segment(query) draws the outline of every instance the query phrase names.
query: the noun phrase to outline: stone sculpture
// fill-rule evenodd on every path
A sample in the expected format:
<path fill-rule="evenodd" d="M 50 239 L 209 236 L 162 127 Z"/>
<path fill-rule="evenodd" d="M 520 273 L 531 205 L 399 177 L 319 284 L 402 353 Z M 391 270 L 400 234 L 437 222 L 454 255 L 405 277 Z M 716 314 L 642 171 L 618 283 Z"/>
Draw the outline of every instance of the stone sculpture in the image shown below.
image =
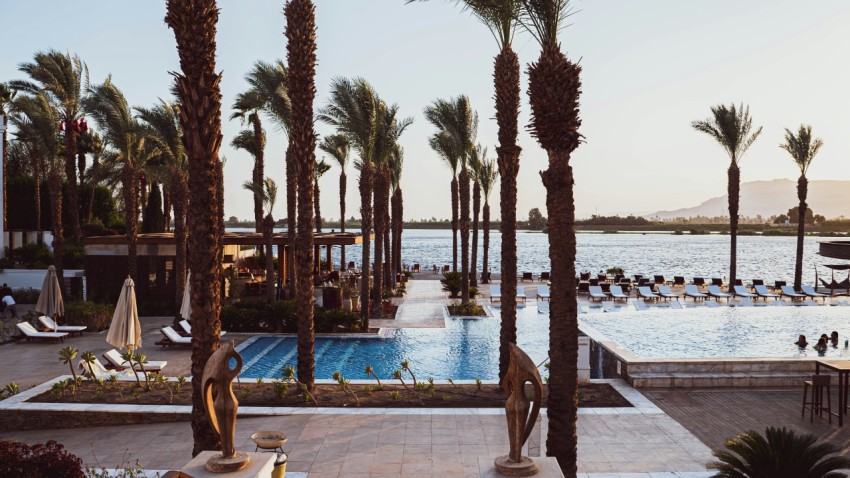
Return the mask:
<path fill-rule="evenodd" d="M 507 373 L 502 384 L 504 390 L 508 397 L 505 407 L 510 445 L 509 455 L 497 457 L 494 463 L 497 470 L 504 475 L 519 476 L 529 476 L 538 472 L 538 466 L 528 457 L 522 456 L 522 448 L 535 425 L 541 407 L 542 391 L 542 381 L 536 366 L 526 353 L 514 344 L 509 344 L 510 350 L 510 359 Z M 534 396 L 533 407 L 530 407 L 530 400 L 525 396 L 525 383 L 530 381 L 534 389 Z"/>
<path fill-rule="evenodd" d="M 208 471 L 216 473 L 224 473 L 240 470 L 248 466 L 250 459 L 247 453 L 235 450 L 234 443 L 238 401 L 232 390 L 232 381 L 238 376 L 243 364 L 241 356 L 235 350 L 234 342 L 230 341 L 212 354 L 206 363 L 202 377 L 202 388 L 204 407 L 213 428 L 220 436 L 222 449 L 222 453 L 213 455 L 207 462 L 205 466 Z M 237 365 L 231 369 L 230 364 L 233 358 Z"/>

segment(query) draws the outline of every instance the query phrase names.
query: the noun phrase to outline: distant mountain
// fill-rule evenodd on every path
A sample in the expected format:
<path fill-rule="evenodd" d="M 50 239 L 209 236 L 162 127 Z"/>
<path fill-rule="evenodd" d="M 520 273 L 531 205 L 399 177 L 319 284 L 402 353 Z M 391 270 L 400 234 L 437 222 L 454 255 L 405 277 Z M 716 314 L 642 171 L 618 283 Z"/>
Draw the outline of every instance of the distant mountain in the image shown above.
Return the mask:
<path fill-rule="evenodd" d="M 766 218 L 770 216 L 784 214 L 791 208 L 797 205 L 796 180 L 776 179 L 771 181 L 758 181 L 746 182 L 741 185 L 740 215 L 744 217 L 754 217 L 760 215 Z M 850 217 L 850 180 L 810 180 L 807 202 L 814 212 L 829 219 L 841 216 Z M 668 211 L 660 211 L 643 216 L 649 218 L 669 219 L 679 217 L 712 216 L 728 216 L 728 202 L 727 195 L 709 199 L 697 206 Z"/>

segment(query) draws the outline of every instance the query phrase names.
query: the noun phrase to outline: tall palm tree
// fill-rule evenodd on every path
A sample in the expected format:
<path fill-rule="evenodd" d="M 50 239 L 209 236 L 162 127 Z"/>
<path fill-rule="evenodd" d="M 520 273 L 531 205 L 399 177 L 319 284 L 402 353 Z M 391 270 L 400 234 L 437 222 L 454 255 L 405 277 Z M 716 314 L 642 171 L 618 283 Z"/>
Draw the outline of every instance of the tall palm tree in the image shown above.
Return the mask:
<path fill-rule="evenodd" d="M 278 189 L 276 183 L 270 178 L 264 178 L 262 189 L 257 190 L 254 181 L 247 181 L 243 184 L 243 188 L 251 192 L 262 199 L 266 212 L 262 225 L 262 230 L 265 247 L 266 289 L 267 294 L 266 298 L 267 302 L 273 302 L 275 299 L 275 280 L 273 246 L 273 236 L 274 228 L 273 209 L 276 201 Z"/>
<path fill-rule="evenodd" d="M 345 212 L 347 181 L 346 170 L 349 158 L 350 144 L 348 137 L 342 134 L 333 134 L 325 137 L 320 143 L 319 147 L 322 151 L 330 155 L 333 160 L 340 166 L 339 187 L 340 211 L 340 231 L 345 233 Z M 345 246 L 343 245 L 340 252 L 340 270 L 345 270 L 347 265 L 345 254 Z"/>
<path fill-rule="evenodd" d="M 187 178 L 188 159 L 183 142 L 179 111 L 179 106 L 162 100 L 151 108 L 135 107 L 138 117 L 147 125 L 143 132 L 147 141 L 156 146 L 157 154 L 162 157 L 170 200 L 174 213 L 174 234 L 176 251 L 174 268 L 175 284 L 175 304 L 181 304 L 187 272 L 187 252 L 186 248 L 187 240 L 186 217 L 189 200 Z"/>
<path fill-rule="evenodd" d="M 480 185 L 482 191 L 484 202 L 482 214 L 483 243 L 482 248 L 482 283 L 489 283 L 489 250 L 490 212 L 489 197 L 498 175 L 498 167 L 495 161 L 487 159 L 486 155 L 482 155 L 482 160 L 476 172 L 477 177 L 477 181 Z"/>
<path fill-rule="evenodd" d="M 241 119 L 243 126 L 246 122 L 251 124 L 252 131 L 241 131 L 233 141 L 232 145 L 236 148 L 241 148 L 248 138 L 240 138 L 240 147 L 235 144 L 239 136 L 251 135 L 253 138 L 252 145 L 262 145 L 250 152 L 254 159 L 254 167 L 252 173 L 253 186 L 252 191 L 262 190 L 264 174 L 264 155 L 265 135 L 260 117 L 260 113 L 267 103 L 264 98 L 256 88 L 252 88 L 238 94 L 232 107 L 234 111 L 229 119 Z M 263 226 L 263 204 L 262 197 L 254 194 L 255 232 L 262 232 Z"/>
<path fill-rule="evenodd" d="M 313 183 L 315 171 L 315 152 L 317 139 L 314 128 L 313 104 L 315 96 L 316 39 L 315 8 L 311 0 L 289 0 L 283 9 L 286 20 L 287 56 L 288 73 L 286 85 L 291 97 L 292 113 L 289 148 L 287 154 L 291 153 L 290 165 L 294 166 L 292 173 L 298 176 L 298 212 L 296 246 L 297 265 L 296 269 L 297 309 L 299 318 L 298 335 L 298 379 L 310 389 L 314 389 L 313 252 L 312 211 L 313 205 Z"/>
<path fill-rule="evenodd" d="M 322 231 L 322 222 L 320 204 L 320 194 L 319 181 L 320 177 L 330 170 L 331 165 L 323 160 L 316 162 L 315 168 L 314 189 L 314 211 L 316 232 L 321 233 Z"/>
<path fill-rule="evenodd" d="M 6 223 L 7 212 L 7 199 L 6 190 L 7 174 L 8 152 L 7 133 L 9 116 L 11 103 L 17 93 L 6 83 L 0 82 L 0 113 L 3 117 L 3 122 L 4 130 L 2 136 L 2 145 L 3 157 L 1 158 L 3 163 L 2 170 L 3 179 L 2 186 L 3 191 L 2 196 L 3 207 L 2 214 L 2 225 L 4 230 L 8 229 Z"/>
<path fill-rule="evenodd" d="M 34 94 L 19 95 L 13 100 L 11 108 L 13 113 L 11 120 L 17 131 L 17 139 L 29 143 L 37 155 L 35 159 L 36 192 L 40 197 L 39 181 L 39 165 L 44 158 L 47 168 L 48 185 L 52 223 L 54 263 L 59 283 L 63 284 L 64 270 L 63 264 L 64 246 L 64 230 L 62 222 L 62 172 L 64 163 L 59 156 L 61 145 L 56 126 L 60 118 L 59 113 L 46 92 L 40 91 Z M 37 207 L 38 225 L 40 229 L 40 198 Z"/>
<path fill-rule="evenodd" d="M 717 471 L 713 478 L 746 478 L 779 477 L 810 478 L 840 478 L 848 476 L 839 470 L 850 468 L 850 458 L 839 456 L 840 448 L 828 442 L 817 443 L 817 438 L 812 434 L 798 435 L 791 429 L 768 427 L 763 436 L 752 429 L 726 441 L 725 447 L 729 451 L 715 450 L 711 453 L 719 460 L 708 464 L 707 469 Z"/>
<path fill-rule="evenodd" d="M 336 78 L 332 80 L 330 98 L 327 104 L 320 111 L 319 120 L 337 128 L 339 133 L 345 135 L 358 153 L 359 159 L 355 164 L 360 173 L 358 183 L 361 205 L 362 261 L 362 272 L 360 284 L 361 318 L 363 328 L 368 330 L 370 309 L 369 302 L 369 285 L 371 254 L 372 208 L 372 194 L 374 186 L 374 159 L 378 112 L 381 101 L 376 92 L 368 82 L 361 78 Z"/>
<path fill-rule="evenodd" d="M 726 152 L 730 159 L 730 164 L 727 171 L 728 181 L 727 189 L 730 220 L 730 275 L 729 282 L 730 286 L 736 284 L 737 248 L 737 234 L 739 217 L 740 185 L 740 160 L 748 149 L 763 131 L 761 126 L 752 132 L 752 119 L 749 113 L 749 108 L 742 105 L 737 107 L 732 104 L 728 106 L 720 105 L 711 108 L 712 116 L 705 120 L 692 122 L 692 127 L 698 131 L 708 134 L 720 144 Z"/>
<path fill-rule="evenodd" d="M 122 166 L 121 177 L 128 248 L 128 273 L 133 279 L 137 279 L 137 244 L 139 205 L 138 180 L 147 160 L 153 152 L 149 145 L 145 146 L 145 138 L 140 124 L 134 116 L 128 103 L 123 94 L 108 76 L 103 84 L 92 86 L 85 102 L 86 109 L 96 121 L 107 140 L 117 153 L 114 157 Z"/>
<path fill-rule="evenodd" d="M 12 81 L 11 87 L 32 92 L 42 89 L 49 93 L 53 102 L 57 105 L 60 113 L 60 119 L 65 125 L 65 173 L 68 189 L 69 216 L 71 223 L 73 240 L 78 243 L 81 236 L 79 197 L 76 169 L 77 134 L 86 127 L 82 121 L 83 103 L 88 85 L 88 69 L 78 56 L 51 50 L 36 52 L 32 62 L 19 64 L 19 69 L 30 77 L 31 81 Z"/>
<path fill-rule="evenodd" d="M 582 138 L 578 130 L 581 125 L 579 116 L 580 74 L 581 68 L 570 60 L 561 52 L 557 34 L 569 12 L 567 0 L 523 0 L 523 23 L 541 46 L 540 57 L 528 68 L 529 82 L 528 92 L 531 108 L 531 122 L 528 129 L 548 155 L 548 169 L 540 173 L 546 190 L 546 201 L 549 220 L 549 252 L 553 277 L 550 304 L 550 365 L 548 414 L 551 426 L 547 437 L 547 454 L 556 457 L 565 476 L 576 476 L 577 443 L 576 426 L 578 401 L 577 394 L 578 326 L 577 320 L 575 272 L 576 239 L 575 235 L 574 178 L 570 160 L 572 152 L 578 147 Z"/>
<path fill-rule="evenodd" d="M 468 165 L 474 153 L 475 138 L 477 133 L 478 119 L 477 114 L 471 108 L 468 97 L 463 95 L 447 100 L 438 99 L 425 108 L 426 119 L 440 131 L 446 133 L 451 137 L 454 144 L 453 152 L 457 155 L 459 170 L 457 178 L 460 213 L 461 262 L 462 284 L 461 299 L 462 303 L 467 303 L 469 299 L 469 212 L 470 175 L 468 169 Z"/>
<path fill-rule="evenodd" d="M 193 404 L 192 425 L 194 440 L 193 454 L 220 448 L 220 441 L 210 424 L 204 411 L 201 382 L 204 367 L 209 357 L 220 345 L 220 318 L 221 242 L 223 219 L 218 198 L 223 188 L 220 175 L 219 149 L 222 141 L 221 126 L 221 111 L 220 74 L 216 72 L 215 56 L 216 50 L 215 38 L 219 13 L 215 0 L 167 0 L 166 24 L 174 31 L 181 68 L 181 73 L 174 73 L 181 110 L 180 121 L 183 133 L 183 141 L 189 160 L 188 188 L 191 199 L 187 213 L 187 227 L 189 231 L 189 268 L 194 272 L 191 277 L 192 369 Z"/>
<path fill-rule="evenodd" d="M 479 214 L 481 207 L 480 203 L 481 199 L 481 186 L 479 181 L 480 169 L 486 159 L 486 149 L 479 144 L 474 148 L 473 153 L 470 157 L 469 166 L 473 186 L 472 209 L 472 234 L 471 249 L 470 272 L 470 286 L 477 287 L 478 242 L 479 230 Z"/>
<path fill-rule="evenodd" d="M 258 177 L 257 174 L 263 170 L 263 166 L 260 164 L 263 160 L 263 152 L 265 145 L 265 134 L 262 130 L 259 136 L 255 134 L 255 131 L 245 129 L 238 132 L 236 136 L 231 140 L 231 146 L 236 149 L 240 149 L 249 153 L 254 158 L 254 166 L 252 174 L 252 182 L 254 186 L 248 190 L 253 193 L 255 208 L 255 232 L 262 232 L 264 219 L 263 210 L 263 202 L 264 180 L 262 176 Z M 260 205 L 259 214 L 259 221 L 256 220 L 256 204 Z"/>
<path fill-rule="evenodd" d="M 458 189 L 459 189 L 457 172 L 461 159 L 461 154 L 459 151 L 455 140 L 450 133 L 444 131 L 440 131 L 429 137 L 429 145 L 438 155 L 443 162 L 448 166 L 451 171 L 452 177 L 450 185 L 451 203 L 452 210 L 451 215 L 452 239 L 453 272 L 457 272 L 458 252 L 458 212 L 459 204 Z"/>
<path fill-rule="evenodd" d="M 394 288 L 396 274 L 401 273 L 402 269 L 401 251 L 403 226 L 403 196 L 400 182 L 404 159 L 404 153 L 403 149 L 400 145 L 395 148 L 390 162 L 392 195 L 391 202 L 392 215 L 391 213 L 392 249 L 392 261 L 391 274 Z"/>
<path fill-rule="evenodd" d="M 796 135 L 791 130 L 785 129 L 785 142 L 779 146 L 790 154 L 801 173 L 797 185 L 797 193 L 799 202 L 798 227 L 794 282 L 795 290 L 800 290 L 801 285 L 806 212 L 808 207 L 807 203 L 808 181 L 806 176 L 809 166 L 823 144 L 822 139 L 812 137 L 812 127 L 808 125 L 801 125 Z"/>

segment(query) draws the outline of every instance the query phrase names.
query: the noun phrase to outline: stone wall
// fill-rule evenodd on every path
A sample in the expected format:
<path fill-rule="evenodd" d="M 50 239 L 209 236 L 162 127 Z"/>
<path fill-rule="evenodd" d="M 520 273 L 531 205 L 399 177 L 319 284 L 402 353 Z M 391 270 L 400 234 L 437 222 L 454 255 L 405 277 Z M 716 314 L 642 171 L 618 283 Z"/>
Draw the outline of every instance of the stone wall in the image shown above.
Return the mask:
<path fill-rule="evenodd" d="M 0 410 L 0 432 L 23 430 L 55 429 L 126 425 L 181 422 L 191 420 L 191 414 L 171 413 L 127 413 L 84 411 L 77 412 L 69 411 Z"/>

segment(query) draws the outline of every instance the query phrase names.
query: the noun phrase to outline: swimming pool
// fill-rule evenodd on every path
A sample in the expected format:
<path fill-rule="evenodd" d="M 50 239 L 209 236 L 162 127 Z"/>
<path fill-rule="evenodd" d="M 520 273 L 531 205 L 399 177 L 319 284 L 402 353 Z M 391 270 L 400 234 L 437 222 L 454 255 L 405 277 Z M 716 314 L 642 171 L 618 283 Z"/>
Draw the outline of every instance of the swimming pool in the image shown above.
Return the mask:
<path fill-rule="evenodd" d="M 840 332 L 840 347 L 826 352 L 829 357 L 845 356 L 844 341 L 850 334 L 850 308 L 844 307 L 788 307 L 712 308 L 700 307 L 681 310 L 654 308 L 644 311 L 580 314 L 579 319 L 580 329 L 595 340 L 612 340 L 641 358 L 681 359 L 715 358 L 812 357 L 817 355 L 811 348 L 821 333 Z M 402 360 L 408 360 L 418 379 L 496 380 L 498 375 L 499 309 L 492 309 L 493 317 L 482 319 L 447 319 L 445 329 L 392 329 L 383 337 L 317 337 L 315 341 L 316 379 L 330 379 L 334 371 L 340 371 L 347 379 L 366 379 L 364 367 L 370 364 L 381 379 L 390 378 Z M 278 378 L 284 366 L 297 364 L 296 337 L 257 336 L 237 347 L 244 359 L 242 378 Z M 548 354 L 548 314 L 538 313 L 537 307 L 530 305 L 519 309 L 517 319 L 518 343 L 537 364 L 544 362 Z M 807 336 L 811 346 L 802 353 L 793 344 L 801 333 Z"/>

